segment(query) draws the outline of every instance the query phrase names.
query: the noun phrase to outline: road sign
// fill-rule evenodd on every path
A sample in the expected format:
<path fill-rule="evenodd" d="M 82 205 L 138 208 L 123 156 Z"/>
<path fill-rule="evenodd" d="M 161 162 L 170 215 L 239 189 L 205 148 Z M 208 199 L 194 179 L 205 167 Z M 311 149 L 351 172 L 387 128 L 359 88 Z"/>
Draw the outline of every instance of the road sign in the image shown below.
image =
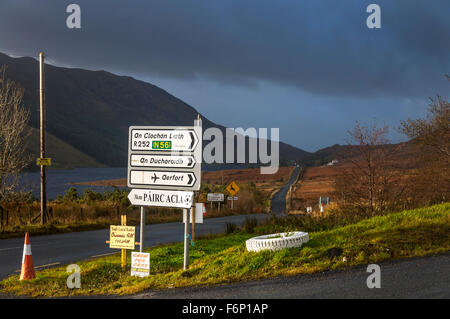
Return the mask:
<path fill-rule="evenodd" d="M 224 201 L 224 194 L 222 193 L 208 193 L 207 196 L 207 201 L 213 202 L 214 201 Z"/>
<path fill-rule="evenodd" d="M 229 196 L 228 195 L 227 200 L 238 200 L 238 197 L 236 196 L 232 197 L 234 196 Z"/>
<path fill-rule="evenodd" d="M 201 179 L 202 137 L 202 130 L 200 119 L 194 126 L 185 127 L 165 126 L 167 127 L 157 126 L 153 127 L 143 126 L 130 126 L 129 131 L 128 176 L 127 181 L 127 186 L 131 188 L 150 189 L 183 190 L 191 190 L 196 191 L 200 189 Z"/>
<path fill-rule="evenodd" d="M 234 181 L 230 183 L 226 188 L 226 189 L 229 193 L 230 195 L 234 196 L 240 189 Z"/>
<path fill-rule="evenodd" d="M 319 199 L 319 207 L 322 204 L 329 204 L 330 202 L 330 198 L 328 197 L 324 197 L 320 196 Z"/>
<path fill-rule="evenodd" d="M 39 166 L 51 166 L 51 158 L 37 158 L 36 163 Z"/>
<path fill-rule="evenodd" d="M 194 156 L 190 155 L 186 156 L 168 155 L 154 155 L 136 154 L 132 154 L 130 160 L 130 165 L 133 167 L 141 167 L 164 168 L 193 168 L 196 162 Z"/>
<path fill-rule="evenodd" d="M 194 130 L 195 129 L 189 129 L 181 128 L 183 129 L 159 128 L 135 128 L 130 131 L 131 137 L 131 143 L 130 147 L 132 151 L 158 151 L 156 152 L 165 151 L 193 151 L 199 142 L 199 138 Z"/>
<path fill-rule="evenodd" d="M 196 224 L 203 223 L 203 218 L 205 214 L 206 216 L 206 211 L 205 204 L 203 203 L 195 203 L 195 222 Z M 192 219 L 193 221 L 192 214 L 193 210 L 190 210 L 189 219 L 189 221 L 192 225 Z M 186 217 L 184 215 L 183 217 L 183 223 L 187 222 L 186 221 Z"/>
<path fill-rule="evenodd" d="M 132 205 L 141 206 L 153 206 L 164 207 L 185 208 L 189 208 L 192 206 L 193 198 L 193 191 L 182 191 L 160 190 L 136 189 L 132 189 L 128 196 L 128 198 Z"/>
<path fill-rule="evenodd" d="M 136 252 L 132 252 L 131 259 L 131 276 L 133 276 L 144 277 L 149 276 L 150 270 L 150 254 L 148 253 Z"/>
<path fill-rule="evenodd" d="M 118 226 L 110 225 L 110 248 L 125 249 L 129 249 L 134 250 L 135 246 L 135 226 Z"/>
<path fill-rule="evenodd" d="M 176 188 L 180 189 L 188 187 L 192 187 L 196 181 L 196 175 L 192 172 L 166 171 L 157 171 L 131 170 L 129 178 L 129 184 L 134 187 L 138 187 L 142 185 L 149 186 L 169 186 L 172 188 Z"/>

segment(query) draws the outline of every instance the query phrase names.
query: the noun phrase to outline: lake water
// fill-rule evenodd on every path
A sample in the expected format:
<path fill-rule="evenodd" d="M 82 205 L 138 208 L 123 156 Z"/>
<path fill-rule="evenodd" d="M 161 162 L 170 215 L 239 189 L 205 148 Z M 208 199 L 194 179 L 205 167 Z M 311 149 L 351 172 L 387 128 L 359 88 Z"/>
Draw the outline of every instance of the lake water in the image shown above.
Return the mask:
<path fill-rule="evenodd" d="M 94 186 L 70 185 L 70 183 L 126 178 L 127 174 L 127 168 L 79 168 L 68 170 L 47 170 L 47 199 L 55 199 L 59 195 L 63 195 L 71 187 L 77 188 L 78 194 L 83 194 L 85 189 L 93 190 L 98 192 L 102 192 L 113 189 L 113 187 L 103 186 Z M 21 174 L 20 191 L 32 191 L 35 197 L 40 198 L 40 172 L 29 172 Z M 226 169 L 246 168 L 248 165 L 202 165 L 202 171 L 210 171 Z"/>

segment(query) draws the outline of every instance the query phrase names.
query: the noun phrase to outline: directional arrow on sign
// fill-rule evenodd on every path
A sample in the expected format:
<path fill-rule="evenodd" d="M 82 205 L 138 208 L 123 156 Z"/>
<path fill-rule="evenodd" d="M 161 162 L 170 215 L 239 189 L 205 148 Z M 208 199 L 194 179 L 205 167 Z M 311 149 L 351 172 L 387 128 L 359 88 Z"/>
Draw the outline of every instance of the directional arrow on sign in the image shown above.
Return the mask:
<path fill-rule="evenodd" d="M 130 184 L 133 185 L 163 186 L 182 187 L 189 187 L 194 185 L 196 180 L 196 175 L 192 172 L 165 171 L 152 171 L 134 170 L 130 170 Z"/>
<path fill-rule="evenodd" d="M 132 205 L 141 206 L 153 206 L 166 207 L 189 208 L 192 206 L 193 196 L 193 191 L 183 191 L 161 190 L 132 189 L 128 196 L 128 200 L 129 199 Z"/>
<path fill-rule="evenodd" d="M 193 155 L 189 155 L 185 156 L 171 155 L 152 155 L 136 154 L 132 154 L 130 160 L 130 166 L 135 167 L 144 167 L 167 168 L 193 168 L 196 162 Z"/>
<path fill-rule="evenodd" d="M 197 135 L 194 130 L 190 129 L 131 129 L 131 150 L 134 151 L 188 151 L 193 152 L 199 141 L 199 140 Z"/>

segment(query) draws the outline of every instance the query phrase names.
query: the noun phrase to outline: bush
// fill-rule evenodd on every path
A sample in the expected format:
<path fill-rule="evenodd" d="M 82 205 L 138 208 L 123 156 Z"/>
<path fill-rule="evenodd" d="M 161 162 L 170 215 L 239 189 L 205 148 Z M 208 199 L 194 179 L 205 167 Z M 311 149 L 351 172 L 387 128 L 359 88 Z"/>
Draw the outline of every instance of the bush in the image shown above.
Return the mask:
<path fill-rule="evenodd" d="M 234 233 L 237 229 L 237 228 L 236 224 L 232 223 L 227 223 L 226 226 L 226 234 L 229 234 Z"/>
<path fill-rule="evenodd" d="M 66 191 L 64 196 L 63 199 L 62 197 L 63 201 L 70 202 L 77 201 L 78 197 L 78 193 L 76 188 L 71 187 L 72 188 L 68 188 L 70 189 Z"/>
<path fill-rule="evenodd" d="M 101 193 L 97 192 L 88 189 L 84 191 L 82 198 L 83 201 L 89 203 L 95 201 L 101 201 L 103 200 L 103 196 Z"/>
<path fill-rule="evenodd" d="M 258 224 L 258 220 L 257 219 L 253 217 L 249 218 L 247 217 L 245 220 L 242 230 L 247 233 L 254 233 L 254 231 L 255 229 Z"/>

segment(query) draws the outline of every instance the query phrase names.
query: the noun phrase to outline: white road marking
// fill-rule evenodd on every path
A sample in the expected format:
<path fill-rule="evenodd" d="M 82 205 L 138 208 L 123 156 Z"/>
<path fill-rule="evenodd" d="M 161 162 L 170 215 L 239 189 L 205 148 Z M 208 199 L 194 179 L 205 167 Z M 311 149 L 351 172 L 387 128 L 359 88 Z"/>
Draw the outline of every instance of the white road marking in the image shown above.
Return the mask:
<path fill-rule="evenodd" d="M 116 254 L 119 252 L 114 252 L 110 253 L 112 252 L 108 253 L 102 254 L 91 256 L 91 258 L 106 256 Z"/>
<path fill-rule="evenodd" d="M 60 262 L 56 262 L 54 263 L 46 264 L 44 265 L 36 266 L 33 268 L 37 269 L 45 267 L 55 266 L 61 264 Z M 20 268 L 19 270 L 16 270 L 13 272 L 17 273 L 21 271 Z"/>
<path fill-rule="evenodd" d="M 0 251 L 12 250 L 17 249 L 23 249 L 24 246 L 19 246 L 21 247 L 16 247 L 4 248 L 0 249 Z"/>

